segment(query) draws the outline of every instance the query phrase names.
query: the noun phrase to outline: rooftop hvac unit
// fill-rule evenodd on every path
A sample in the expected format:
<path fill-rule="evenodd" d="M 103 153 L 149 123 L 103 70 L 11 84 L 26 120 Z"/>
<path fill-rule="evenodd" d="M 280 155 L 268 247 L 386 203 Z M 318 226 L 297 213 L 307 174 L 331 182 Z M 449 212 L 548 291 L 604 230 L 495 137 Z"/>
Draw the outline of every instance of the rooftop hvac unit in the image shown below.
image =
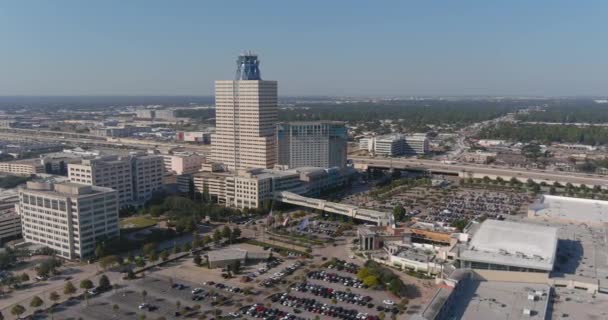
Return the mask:
<path fill-rule="evenodd" d="M 536 296 L 533 294 L 528 294 L 528 300 L 534 301 L 536 300 Z"/>
<path fill-rule="evenodd" d="M 533 314 L 533 310 L 526 308 L 524 308 L 523 311 L 523 315 L 532 316 Z"/>

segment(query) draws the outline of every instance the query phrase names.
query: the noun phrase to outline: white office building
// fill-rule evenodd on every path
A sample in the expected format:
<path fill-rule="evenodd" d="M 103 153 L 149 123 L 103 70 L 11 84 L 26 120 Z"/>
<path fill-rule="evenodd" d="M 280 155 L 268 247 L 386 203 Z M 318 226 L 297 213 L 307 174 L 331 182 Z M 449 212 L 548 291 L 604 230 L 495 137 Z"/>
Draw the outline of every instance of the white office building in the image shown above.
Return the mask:
<path fill-rule="evenodd" d="M 99 241 L 119 236 L 117 192 L 109 188 L 99 187 L 68 182 L 59 184 L 28 182 L 26 187 L 19 190 L 20 201 L 17 209 L 21 218 L 23 235 L 26 242 L 44 245 L 56 251 L 57 255 L 67 259 L 85 259 L 94 255 L 96 245 Z"/>
<path fill-rule="evenodd" d="M 112 188 L 118 192 L 118 200 L 120 207 L 128 205 L 137 205 L 149 199 L 153 193 L 157 191 L 163 187 L 164 162 L 162 156 L 158 155 L 142 155 L 120 156 L 113 155 L 100 157 L 93 159 L 85 159 L 79 164 L 68 164 L 68 176 L 71 182 L 79 183 L 103 187 Z"/>
<path fill-rule="evenodd" d="M 429 141 L 425 134 L 420 133 L 418 134 L 406 135 L 398 134 L 383 136 L 362 138 L 359 142 L 359 148 L 363 150 L 367 150 L 371 153 L 375 153 L 377 155 L 396 156 L 407 155 L 423 155 L 429 152 Z"/>

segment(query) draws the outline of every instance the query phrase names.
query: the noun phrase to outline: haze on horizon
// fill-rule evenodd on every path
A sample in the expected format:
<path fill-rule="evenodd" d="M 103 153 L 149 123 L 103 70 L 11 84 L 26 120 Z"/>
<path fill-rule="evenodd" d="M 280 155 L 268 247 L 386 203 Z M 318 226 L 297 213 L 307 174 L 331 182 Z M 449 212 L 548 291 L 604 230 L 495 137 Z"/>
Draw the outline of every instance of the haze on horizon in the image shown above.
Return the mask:
<path fill-rule="evenodd" d="M 604 1 L 517 1 L 499 2 L 477 1 L 280 1 L 266 2 L 238 1 L 96 1 L 39 1 L 3 2 L 0 6 L 0 95 L 212 95 L 214 79 L 233 79 L 236 56 L 244 50 L 253 50 L 260 55 L 262 78 L 279 81 L 280 95 L 378 96 L 437 95 L 514 95 L 543 96 L 608 95 L 608 46 L 606 42 L 608 3 Z"/>

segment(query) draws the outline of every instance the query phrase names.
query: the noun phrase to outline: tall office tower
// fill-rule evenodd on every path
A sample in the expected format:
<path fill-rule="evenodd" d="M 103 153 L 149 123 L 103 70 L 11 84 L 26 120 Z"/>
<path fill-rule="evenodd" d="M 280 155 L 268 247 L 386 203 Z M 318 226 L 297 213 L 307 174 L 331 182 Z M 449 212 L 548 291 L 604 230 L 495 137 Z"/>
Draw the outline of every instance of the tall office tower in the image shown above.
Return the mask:
<path fill-rule="evenodd" d="M 55 250 L 58 255 L 67 259 L 83 259 L 93 256 L 98 241 L 119 236 L 117 192 L 109 188 L 99 187 L 74 183 L 63 183 L 59 184 L 28 182 L 25 188 L 20 189 L 17 210 L 21 217 L 23 236 L 26 242 L 41 244 Z"/>
<path fill-rule="evenodd" d="M 306 167 L 308 166 L 330 168 L 328 167 L 345 167 L 347 156 L 347 130 L 344 124 L 339 122 L 323 121 L 316 122 L 302 122 L 280 123 L 277 127 L 278 155 L 278 164 L 288 166 L 289 168 Z"/>
<path fill-rule="evenodd" d="M 271 168 L 276 162 L 276 123 L 278 118 L 277 91 L 277 81 L 261 81 L 258 56 L 248 52 L 239 56 L 237 60 L 237 71 L 234 81 L 215 81 L 216 112 L 216 132 L 212 137 L 212 155 L 213 161 L 223 163 L 228 169 L 233 170 L 251 168 Z"/>
<path fill-rule="evenodd" d="M 105 156 L 92 159 L 85 159 L 79 164 L 68 164 L 68 176 L 71 182 L 110 188 L 118 191 L 118 203 L 120 207 L 130 204 L 133 200 L 133 190 L 132 167 L 129 157 L 109 156 Z"/>

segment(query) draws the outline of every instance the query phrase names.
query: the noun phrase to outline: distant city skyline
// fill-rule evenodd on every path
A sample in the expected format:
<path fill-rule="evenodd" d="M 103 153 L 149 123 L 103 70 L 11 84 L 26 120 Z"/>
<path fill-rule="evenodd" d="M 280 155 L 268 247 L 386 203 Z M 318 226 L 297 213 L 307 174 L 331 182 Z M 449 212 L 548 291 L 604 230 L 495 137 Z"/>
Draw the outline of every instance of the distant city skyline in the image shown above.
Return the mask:
<path fill-rule="evenodd" d="M 175 95 L 212 96 L 216 79 L 233 80 L 236 55 L 248 49 L 261 56 L 262 80 L 279 80 L 279 96 L 494 96 L 608 96 L 608 46 L 603 39 L 608 28 L 605 22 L 608 3 L 601 1 L 520 1 L 498 2 L 476 1 L 449 2 L 439 1 L 333 1 L 266 2 L 232 1 L 203 2 L 195 1 L 166 2 L 141 0 L 126 2 L 33 1 L 0 3 L 0 36 L 3 48 L 0 53 L 0 96 L 25 95 L 141 95 L 154 96 Z"/>

